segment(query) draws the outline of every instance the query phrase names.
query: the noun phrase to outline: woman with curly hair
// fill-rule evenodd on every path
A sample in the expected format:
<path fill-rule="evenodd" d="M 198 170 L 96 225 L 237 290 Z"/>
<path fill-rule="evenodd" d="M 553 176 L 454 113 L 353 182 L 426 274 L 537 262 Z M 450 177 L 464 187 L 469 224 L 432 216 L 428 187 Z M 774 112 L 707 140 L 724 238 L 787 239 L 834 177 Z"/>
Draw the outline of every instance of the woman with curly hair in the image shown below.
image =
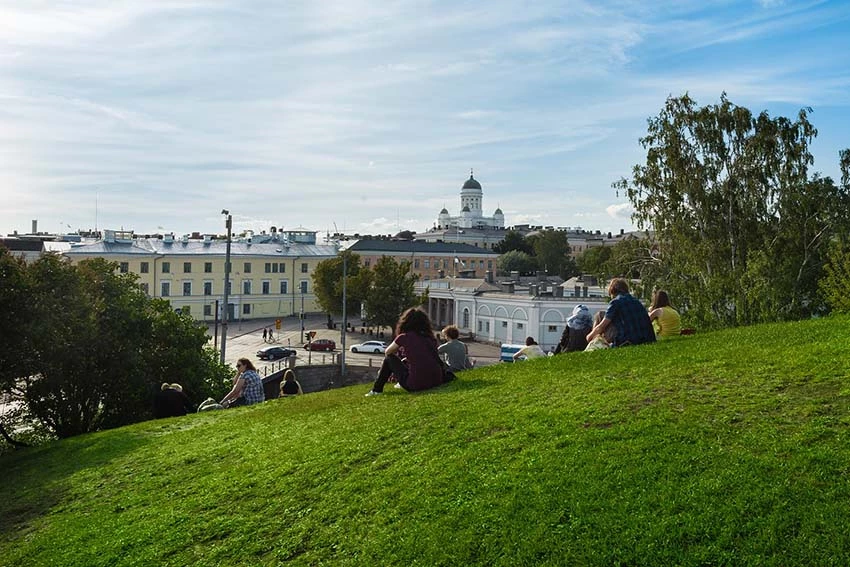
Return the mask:
<path fill-rule="evenodd" d="M 393 374 L 401 388 L 410 391 L 424 390 L 444 383 L 443 364 L 437 352 L 437 342 L 428 316 L 425 312 L 415 308 L 411 308 L 404 312 L 398 321 L 395 331 L 396 336 L 392 343 L 386 348 L 385 357 L 374 384 L 367 396 L 380 395 L 389 377 Z"/>

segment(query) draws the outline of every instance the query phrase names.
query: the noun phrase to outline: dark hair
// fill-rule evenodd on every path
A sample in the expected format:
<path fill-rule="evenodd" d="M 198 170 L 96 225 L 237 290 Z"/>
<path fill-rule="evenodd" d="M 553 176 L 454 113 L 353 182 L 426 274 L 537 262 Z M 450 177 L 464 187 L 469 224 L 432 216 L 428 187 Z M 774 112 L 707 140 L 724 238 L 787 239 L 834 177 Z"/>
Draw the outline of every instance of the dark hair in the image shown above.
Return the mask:
<path fill-rule="evenodd" d="M 284 372 L 283 380 L 286 381 L 294 381 L 296 378 L 294 371 L 290 369 L 287 369 L 285 373 Z"/>
<path fill-rule="evenodd" d="M 243 371 L 245 370 L 249 370 L 256 371 L 256 369 L 250 360 L 246 358 L 241 358 L 237 360 L 237 365 L 240 364 L 243 366 Z"/>
<path fill-rule="evenodd" d="M 625 293 L 629 293 L 629 285 L 626 279 L 622 278 L 613 278 L 609 284 L 607 289 L 609 296 L 617 294 Z"/>
<path fill-rule="evenodd" d="M 403 333 L 410 332 L 433 338 L 434 334 L 428 315 L 422 310 L 415 308 L 410 308 L 403 313 L 399 319 L 396 327 L 395 334 L 399 335 Z"/>
<path fill-rule="evenodd" d="M 671 306 L 670 300 L 667 292 L 663 290 L 656 290 L 651 303 L 650 310 L 667 306 Z"/>
<path fill-rule="evenodd" d="M 529 337 L 526 338 L 525 342 L 526 346 L 537 345 L 537 343 L 534 338 L 529 336 Z"/>
<path fill-rule="evenodd" d="M 450 325 L 445 327 L 444 327 L 442 332 L 445 337 L 452 340 L 457 340 L 459 337 L 459 331 L 456 325 Z"/>

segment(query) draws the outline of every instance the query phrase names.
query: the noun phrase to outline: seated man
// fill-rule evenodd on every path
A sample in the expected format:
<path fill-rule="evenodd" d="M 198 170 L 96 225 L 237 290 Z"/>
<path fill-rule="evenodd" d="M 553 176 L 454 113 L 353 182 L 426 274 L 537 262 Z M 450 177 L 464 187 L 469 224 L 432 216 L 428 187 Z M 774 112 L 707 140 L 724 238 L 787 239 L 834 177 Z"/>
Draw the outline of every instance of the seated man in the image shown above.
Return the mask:
<path fill-rule="evenodd" d="M 444 328 L 442 332 L 448 342 L 441 345 L 437 349 L 440 356 L 444 358 L 446 362 L 452 371 L 456 372 L 471 368 L 473 366 L 468 357 L 467 346 L 459 340 L 459 329 L 454 325 L 450 325 Z"/>
<path fill-rule="evenodd" d="M 624 278 L 614 278 L 608 286 L 608 293 L 612 299 L 607 308 L 604 319 L 594 327 L 587 337 L 588 343 L 607 330 L 610 325 L 614 325 L 616 332 L 611 346 L 624 346 L 655 342 L 656 338 L 654 330 L 647 311 L 641 302 L 630 294 L 628 283 Z"/>

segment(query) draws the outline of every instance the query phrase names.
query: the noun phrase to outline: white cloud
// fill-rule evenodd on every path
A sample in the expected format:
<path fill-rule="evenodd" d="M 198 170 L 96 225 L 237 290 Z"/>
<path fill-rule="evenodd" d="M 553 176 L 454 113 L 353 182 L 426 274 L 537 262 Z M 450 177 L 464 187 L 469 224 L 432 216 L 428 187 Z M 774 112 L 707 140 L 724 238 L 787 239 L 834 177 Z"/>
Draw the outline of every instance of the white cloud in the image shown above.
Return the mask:
<path fill-rule="evenodd" d="M 606 211 L 610 217 L 620 220 L 630 220 L 634 210 L 633 205 L 626 203 L 621 203 L 607 206 Z"/>

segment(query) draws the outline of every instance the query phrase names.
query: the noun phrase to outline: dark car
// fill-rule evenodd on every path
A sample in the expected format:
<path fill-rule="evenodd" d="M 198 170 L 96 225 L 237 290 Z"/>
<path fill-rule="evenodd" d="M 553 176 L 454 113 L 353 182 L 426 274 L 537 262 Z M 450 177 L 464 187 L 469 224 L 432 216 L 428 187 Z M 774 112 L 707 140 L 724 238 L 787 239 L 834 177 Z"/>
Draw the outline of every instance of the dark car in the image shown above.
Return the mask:
<path fill-rule="evenodd" d="M 330 339 L 316 339 L 311 342 L 305 344 L 304 347 L 305 349 L 315 351 L 331 351 L 335 350 L 336 346 L 334 341 Z"/>
<path fill-rule="evenodd" d="M 277 346 L 267 346 L 269 347 L 264 347 L 257 351 L 256 356 L 262 360 L 274 360 L 296 355 L 296 351 L 293 349 Z"/>

